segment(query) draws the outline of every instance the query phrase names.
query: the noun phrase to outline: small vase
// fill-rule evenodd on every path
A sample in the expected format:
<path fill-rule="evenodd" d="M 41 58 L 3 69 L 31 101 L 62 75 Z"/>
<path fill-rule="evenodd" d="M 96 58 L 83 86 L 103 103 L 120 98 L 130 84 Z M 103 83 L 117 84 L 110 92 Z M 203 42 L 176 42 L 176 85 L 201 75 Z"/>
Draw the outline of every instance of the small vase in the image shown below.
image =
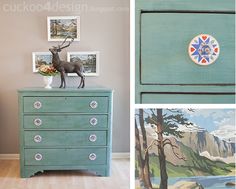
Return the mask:
<path fill-rule="evenodd" d="M 43 78 L 45 86 L 44 88 L 49 89 L 53 88 L 51 86 L 53 78 L 53 76 L 43 76 Z"/>

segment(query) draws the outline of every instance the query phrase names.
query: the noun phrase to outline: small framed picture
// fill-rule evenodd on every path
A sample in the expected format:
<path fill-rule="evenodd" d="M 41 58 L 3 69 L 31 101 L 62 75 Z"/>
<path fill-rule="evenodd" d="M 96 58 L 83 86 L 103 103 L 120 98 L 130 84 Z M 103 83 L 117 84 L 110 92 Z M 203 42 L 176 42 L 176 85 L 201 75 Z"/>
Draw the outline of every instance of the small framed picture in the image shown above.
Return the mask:
<path fill-rule="evenodd" d="M 38 68 L 42 65 L 48 65 L 52 64 L 52 54 L 49 52 L 33 52 L 32 55 L 33 72 L 38 72 Z"/>
<path fill-rule="evenodd" d="M 83 63 L 85 70 L 85 76 L 98 76 L 99 74 L 99 52 L 97 51 L 93 51 L 91 52 L 68 52 L 67 55 L 67 61 L 72 62 L 81 61 Z M 77 76 L 77 74 L 71 73 L 72 74 L 68 74 L 68 76 Z"/>
<path fill-rule="evenodd" d="M 63 41 L 68 35 L 69 37 L 70 38 L 74 38 L 74 41 L 80 41 L 80 17 L 78 16 L 59 16 L 55 17 L 47 17 L 47 23 L 48 37 L 48 41 Z"/>

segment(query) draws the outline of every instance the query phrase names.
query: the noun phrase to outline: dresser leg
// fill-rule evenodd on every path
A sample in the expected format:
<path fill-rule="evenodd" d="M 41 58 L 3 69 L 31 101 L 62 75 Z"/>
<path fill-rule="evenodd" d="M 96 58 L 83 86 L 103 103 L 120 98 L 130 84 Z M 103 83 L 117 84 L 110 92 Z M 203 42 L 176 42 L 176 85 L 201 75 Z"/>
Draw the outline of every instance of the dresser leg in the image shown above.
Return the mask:
<path fill-rule="evenodd" d="M 102 177 L 109 177 L 110 176 L 110 172 L 108 168 L 102 168 L 104 169 L 99 169 L 93 170 L 97 173 L 95 174 Z"/>
<path fill-rule="evenodd" d="M 28 167 L 28 168 L 21 169 L 21 178 L 28 178 L 35 175 L 37 172 L 43 172 L 45 171 L 33 168 Z"/>

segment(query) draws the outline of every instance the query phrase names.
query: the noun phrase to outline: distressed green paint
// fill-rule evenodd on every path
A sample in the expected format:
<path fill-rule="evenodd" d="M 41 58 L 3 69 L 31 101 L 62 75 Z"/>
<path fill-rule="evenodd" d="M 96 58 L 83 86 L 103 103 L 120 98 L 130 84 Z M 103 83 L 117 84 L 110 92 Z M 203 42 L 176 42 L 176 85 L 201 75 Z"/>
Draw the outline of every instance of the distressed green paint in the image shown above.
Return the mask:
<path fill-rule="evenodd" d="M 189 85 L 170 85 L 172 86 L 166 85 L 143 85 L 139 87 L 141 90 L 139 92 L 143 91 L 148 92 L 158 91 L 159 92 L 167 92 L 165 93 L 171 92 L 175 92 L 179 93 L 184 92 L 188 92 L 190 91 L 195 93 L 199 92 L 200 93 L 205 91 L 213 93 L 219 93 L 223 91 L 223 89 L 225 93 L 229 93 L 232 92 L 232 86 L 219 86 L 209 85 L 211 86 L 205 85 L 197 85 L 193 86 Z"/>
<path fill-rule="evenodd" d="M 235 4 L 234 0 L 223 1 L 219 0 L 214 1 L 214 3 L 210 0 L 199 0 L 198 2 L 191 0 L 136 0 L 135 17 L 135 28 L 136 32 L 135 43 L 135 54 L 136 58 L 135 75 L 135 102 L 138 103 L 228 103 L 235 103 L 235 44 L 235 30 L 234 15 L 230 14 L 234 11 Z M 215 37 L 220 44 L 221 50 L 218 60 L 213 64 L 205 67 L 194 64 L 188 56 L 188 45 L 192 38 L 201 33 L 206 33 Z M 171 95 L 171 99 L 167 94 L 170 92 L 178 93 L 186 92 L 191 94 L 186 101 L 182 100 L 187 96 Z M 193 93 L 217 93 L 212 100 L 208 99 L 209 95 L 198 97 Z M 155 94 L 164 92 L 161 98 Z M 157 13 L 157 11 L 166 11 L 166 13 Z M 190 21 L 195 20 L 196 26 Z M 201 11 L 209 12 L 200 14 Z M 196 11 L 199 13 L 189 13 L 192 12 Z M 218 11 L 218 14 L 213 13 Z M 152 93 L 151 96 L 148 92 Z"/>
<path fill-rule="evenodd" d="M 68 165 L 63 167 L 63 170 L 88 170 L 92 172 L 94 172 L 98 175 L 108 175 L 110 170 L 109 167 L 102 165 L 80 165 L 76 164 L 78 165 Z M 24 172 L 25 176 L 25 177 L 29 177 L 33 175 L 37 172 L 42 172 L 42 173 L 46 170 L 61 170 L 61 166 L 60 165 L 56 166 L 46 165 L 48 166 L 25 166 Z"/>
<path fill-rule="evenodd" d="M 63 147 L 70 147 L 72 146 L 77 147 L 78 145 L 83 146 L 97 146 L 101 145 L 106 146 L 106 142 L 107 135 L 106 131 L 56 131 L 52 130 L 50 131 L 25 131 L 24 136 L 25 147 L 50 147 L 54 146 Z M 37 135 L 41 137 L 41 142 L 35 142 L 33 137 L 37 136 Z M 96 135 L 96 141 L 90 141 L 89 137 L 92 135 Z"/>
<path fill-rule="evenodd" d="M 198 0 L 197 2 L 192 0 L 147 0 L 135 0 L 136 4 L 135 3 L 136 9 L 137 10 L 141 10 L 139 9 L 146 10 L 188 10 L 213 11 L 218 10 L 227 11 L 231 11 L 234 9 L 235 5 L 235 1 L 233 0 L 221 1 L 223 0 L 214 0 L 214 3 L 212 3 L 212 0 Z"/>
<path fill-rule="evenodd" d="M 113 93 L 110 89 L 56 89 L 48 90 L 40 88 L 27 88 L 18 91 L 19 101 L 20 145 L 20 158 L 21 178 L 29 177 L 33 175 L 37 172 L 42 172 L 45 170 L 87 170 L 92 171 L 101 176 L 109 176 L 110 172 L 112 139 L 112 115 Z M 42 109 L 36 111 L 32 105 L 36 99 L 42 100 Z M 98 101 L 98 107 L 94 110 L 88 105 L 92 99 Z M 42 161 L 37 161 L 34 157 L 36 153 L 42 153 L 43 157 Z M 39 135 L 43 138 L 39 144 L 34 141 L 34 135 Z M 97 156 L 96 160 L 92 161 L 88 158 L 90 153 L 95 153 Z M 97 125 L 93 126 L 90 123 L 90 119 L 95 117 L 98 121 Z M 38 118 L 42 120 L 42 124 L 39 126 L 34 125 L 34 120 Z M 89 136 L 94 134 L 98 137 L 94 143 L 89 140 Z"/>
<path fill-rule="evenodd" d="M 108 115 L 101 115 L 97 114 L 89 115 L 84 115 L 72 114 L 74 115 L 68 114 L 49 114 L 51 115 L 38 114 L 37 116 L 35 115 L 25 115 L 24 118 L 24 128 L 27 129 L 58 129 L 68 129 L 66 130 L 71 129 L 71 130 L 75 129 L 90 130 L 95 130 L 93 129 L 99 130 L 103 130 L 108 128 Z M 34 120 L 35 120 L 40 118 L 41 122 L 41 126 L 37 126 L 34 124 Z M 98 119 L 97 120 L 97 124 L 93 126 L 90 122 L 91 118 L 92 120 L 94 118 Z"/>
<path fill-rule="evenodd" d="M 234 21 L 234 15 L 230 14 L 205 14 L 183 13 L 144 13 L 141 17 L 141 50 L 141 80 L 142 84 L 233 84 L 235 81 L 235 67 L 232 62 L 235 58 L 235 51 L 234 46 L 235 42 Z M 209 34 L 216 38 L 220 46 L 220 54 L 218 59 L 213 64 L 206 66 L 201 66 L 194 63 L 190 58 L 188 54 L 188 47 L 190 42 L 193 38 L 202 33 Z"/>
<path fill-rule="evenodd" d="M 56 166 L 61 165 L 65 166 L 72 165 L 104 165 L 106 162 L 106 148 L 93 148 L 89 149 L 26 149 L 25 152 L 25 165 L 38 165 L 36 166 L 42 165 L 47 166 L 45 165 Z M 34 157 L 36 153 L 40 153 L 42 155 L 42 159 L 41 161 L 37 161 Z M 94 161 L 89 159 L 89 155 L 92 153 L 96 153 L 97 157 Z"/>
<path fill-rule="evenodd" d="M 47 93 L 48 91 L 47 95 L 50 96 L 94 96 L 94 93 L 96 93 L 100 95 L 101 96 L 106 96 L 108 92 L 109 94 L 111 91 L 112 90 L 105 88 L 91 88 L 87 87 L 82 89 L 74 88 L 65 88 L 67 89 L 61 88 L 55 88 L 42 90 L 44 89 L 40 87 L 37 87 L 33 88 L 26 88 L 20 89 L 17 91 L 22 92 L 26 92 L 28 93 L 24 95 L 27 96 L 32 96 L 30 95 L 37 92 L 38 96 L 44 96 L 46 91 Z M 69 95 L 68 93 L 69 91 Z"/>
<path fill-rule="evenodd" d="M 63 97 L 24 97 L 24 112 L 39 112 L 37 113 L 44 112 L 66 112 L 91 113 L 107 113 L 108 99 L 107 97 L 75 97 L 65 96 Z M 90 103 L 95 100 L 98 104 L 98 107 L 94 109 L 90 107 Z M 34 108 L 34 103 L 37 102 L 37 101 L 41 103 L 42 107 L 39 109 Z"/>
<path fill-rule="evenodd" d="M 142 94 L 142 103 L 152 103 L 153 100 L 158 101 L 158 102 L 167 104 L 171 102 L 172 103 L 192 103 L 193 100 L 199 103 L 204 104 L 213 103 L 211 104 L 218 103 L 225 104 L 230 103 L 233 101 L 234 101 L 235 96 L 233 95 L 220 95 L 202 94 L 184 94 L 178 93 L 180 94 Z"/>

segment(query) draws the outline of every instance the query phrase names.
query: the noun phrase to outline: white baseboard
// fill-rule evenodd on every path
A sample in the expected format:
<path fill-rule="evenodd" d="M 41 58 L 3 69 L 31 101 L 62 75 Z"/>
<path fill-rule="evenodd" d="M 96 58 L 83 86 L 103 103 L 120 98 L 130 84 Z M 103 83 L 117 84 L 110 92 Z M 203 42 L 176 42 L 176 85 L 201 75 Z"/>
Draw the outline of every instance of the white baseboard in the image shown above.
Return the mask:
<path fill-rule="evenodd" d="M 10 160 L 19 159 L 19 154 L 0 154 L 0 160 Z M 112 159 L 129 159 L 130 157 L 130 153 L 112 153 Z"/>
<path fill-rule="evenodd" d="M 130 153 L 112 153 L 112 159 L 130 159 Z"/>

